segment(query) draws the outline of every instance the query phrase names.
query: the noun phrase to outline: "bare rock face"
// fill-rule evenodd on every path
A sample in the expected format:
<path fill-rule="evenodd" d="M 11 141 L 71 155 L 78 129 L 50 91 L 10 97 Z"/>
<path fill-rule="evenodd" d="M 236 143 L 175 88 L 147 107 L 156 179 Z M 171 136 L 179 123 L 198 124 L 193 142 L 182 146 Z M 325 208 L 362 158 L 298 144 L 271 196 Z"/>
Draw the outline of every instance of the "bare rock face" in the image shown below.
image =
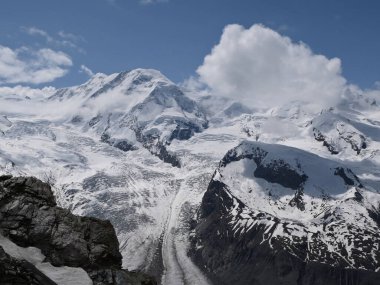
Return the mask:
<path fill-rule="evenodd" d="M 156 284 L 153 280 L 139 273 L 131 273 L 121 269 L 122 257 L 119 251 L 119 243 L 114 228 L 110 222 L 90 217 L 81 217 L 73 215 L 67 210 L 56 206 L 56 201 L 49 185 L 33 177 L 20 177 L 0 176 L 0 230 L 2 234 L 10 239 L 18 245 L 23 247 L 30 246 L 39 248 L 46 257 L 48 262 L 55 266 L 81 267 L 86 270 L 95 284 Z"/>

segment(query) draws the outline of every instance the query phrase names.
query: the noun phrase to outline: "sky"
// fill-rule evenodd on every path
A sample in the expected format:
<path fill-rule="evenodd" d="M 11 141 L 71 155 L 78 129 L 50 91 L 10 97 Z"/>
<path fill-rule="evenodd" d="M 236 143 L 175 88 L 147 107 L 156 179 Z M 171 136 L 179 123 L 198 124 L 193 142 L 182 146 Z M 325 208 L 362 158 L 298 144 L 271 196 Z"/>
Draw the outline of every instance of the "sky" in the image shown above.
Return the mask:
<path fill-rule="evenodd" d="M 182 82 L 192 76 L 200 76 L 203 82 L 215 87 L 227 74 L 211 74 L 217 67 L 231 68 L 227 63 L 213 65 L 212 57 L 217 58 L 212 47 L 228 46 L 221 43 L 229 28 L 241 36 L 247 30 L 260 43 L 262 38 L 257 38 L 261 31 L 266 31 L 275 38 L 279 35 L 279 40 L 268 41 L 284 48 L 280 53 L 290 61 L 294 60 L 292 53 L 296 53 L 296 60 L 301 59 L 299 64 L 291 70 L 289 74 L 299 74 L 302 64 L 311 64 L 316 69 L 327 70 L 322 77 L 314 71 L 307 71 L 308 77 L 299 77 L 299 81 L 320 80 L 314 89 L 326 82 L 323 78 L 332 73 L 333 79 L 327 81 L 333 89 L 346 81 L 365 89 L 378 87 L 380 79 L 380 2 L 374 0 L 187 0 L 21 0 L 2 0 L 0 4 L 0 86 L 22 85 L 40 88 L 44 86 L 64 87 L 84 83 L 93 73 L 100 72 L 108 74 L 136 68 L 153 68 L 159 70 L 175 83 Z M 248 45 L 248 50 L 243 47 L 229 50 L 229 56 L 237 65 L 246 61 L 243 57 L 239 63 L 235 54 L 247 54 L 252 65 L 262 55 L 255 45 Z M 303 52 L 312 56 L 323 55 L 323 59 L 309 60 Z M 246 72 L 257 72 L 248 67 Z M 230 78 L 239 78 L 236 73 Z M 265 73 L 258 78 L 266 78 Z M 287 38 L 292 42 L 286 45 Z M 256 56 L 251 55 L 256 51 Z"/>

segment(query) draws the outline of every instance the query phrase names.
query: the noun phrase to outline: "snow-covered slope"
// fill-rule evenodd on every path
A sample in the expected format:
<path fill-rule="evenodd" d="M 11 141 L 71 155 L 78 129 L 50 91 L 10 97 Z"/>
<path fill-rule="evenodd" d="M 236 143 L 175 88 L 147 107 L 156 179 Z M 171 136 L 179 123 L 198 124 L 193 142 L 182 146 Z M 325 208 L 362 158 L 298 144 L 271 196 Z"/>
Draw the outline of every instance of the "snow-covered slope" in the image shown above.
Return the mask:
<path fill-rule="evenodd" d="M 12 123 L 8 120 L 6 116 L 0 116 L 0 133 L 4 134 L 4 131 L 8 129 L 8 128 L 12 126 Z"/>
<path fill-rule="evenodd" d="M 345 199 L 355 204 L 355 218 L 360 226 L 366 222 L 360 216 L 366 207 L 354 200 L 356 187 L 365 201 L 373 199 L 380 188 L 380 138 L 380 126 L 379 107 L 370 100 L 358 97 L 333 108 L 313 113 L 296 103 L 265 110 L 251 109 L 238 102 L 214 96 L 201 96 L 183 90 L 157 71 L 139 69 L 110 75 L 98 74 L 82 85 L 58 90 L 53 95 L 29 99 L 20 97 L 18 101 L 0 98 L 0 172 L 18 175 L 34 175 L 52 184 L 60 205 L 71 209 L 75 214 L 88 215 L 111 220 L 116 229 L 124 259 L 122 264 L 129 269 L 142 269 L 161 278 L 163 284 L 212 284 L 194 260 L 188 257 L 187 252 L 191 249 L 189 239 L 194 222 L 193 218 L 200 207 L 203 196 L 221 160 L 229 150 L 246 141 L 245 145 L 256 142 L 275 157 L 280 157 L 301 176 L 286 187 L 275 182 L 265 182 L 240 171 L 244 168 L 233 169 L 234 162 L 221 170 L 224 174 L 223 183 L 230 186 L 233 197 L 245 205 L 247 211 L 260 211 L 278 219 L 288 218 L 308 227 L 314 222 L 314 216 L 322 212 L 319 218 L 334 205 L 347 205 Z M 302 181 L 303 172 L 308 176 L 301 195 L 296 182 Z M 323 200 L 314 184 L 326 189 L 328 199 Z M 354 185 L 348 189 L 342 175 L 354 181 Z M 256 164 L 248 159 L 237 163 L 245 163 L 254 170 Z M 302 236 L 304 230 L 300 225 L 293 232 Z M 246 192 L 247 187 L 270 190 Z M 325 141 L 336 148 L 337 152 L 332 153 Z M 300 160 L 302 171 L 297 168 L 296 159 Z M 252 194 L 261 204 L 251 202 Z M 349 231 L 348 226 L 342 223 L 342 230 Z M 324 183 L 319 176 L 329 178 Z M 332 193 L 330 185 L 335 185 Z"/>
<path fill-rule="evenodd" d="M 61 285 L 70 285 L 74 284 L 81 285 L 93 285 L 92 281 L 86 272 L 81 268 L 77 268 L 64 266 L 60 267 L 55 267 L 48 262 L 44 262 L 46 257 L 42 254 L 40 249 L 32 247 L 25 248 L 18 246 L 14 243 L 8 239 L 0 235 L 0 247 L 2 247 L 8 255 L 18 260 L 24 260 L 31 263 L 33 265 L 40 271 L 54 282 Z"/>

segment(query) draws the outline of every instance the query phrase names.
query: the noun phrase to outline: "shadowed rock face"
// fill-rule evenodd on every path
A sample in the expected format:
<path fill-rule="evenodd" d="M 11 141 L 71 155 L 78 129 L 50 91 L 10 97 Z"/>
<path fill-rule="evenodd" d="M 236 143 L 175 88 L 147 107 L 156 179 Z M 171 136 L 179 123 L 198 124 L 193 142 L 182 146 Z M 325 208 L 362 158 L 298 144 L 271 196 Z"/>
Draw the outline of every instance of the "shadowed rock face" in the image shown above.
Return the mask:
<path fill-rule="evenodd" d="M 303 174 L 300 174 L 292 168 L 282 160 L 278 160 L 268 165 L 263 165 L 259 164 L 254 172 L 254 176 L 258 178 L 262 178 L 269 182 L 273 183 L 277 183 L 285 187 L 290 188 L 294 190 L 300 189 L 307 179 L 307 175 Z"/>
<path fill-rule="evenodd" d="M 49 262 L 56 266 L 81 267 L 86 270 L 95 284 L 155 284 L 155 282 L 142 274 L 128 272 L 121 269 L 122 256 L 119 251 L 119 244 L 113 227 L 110 222 L 94 218 L 75 216 L 65 209 L 57 207 L 54 196 L 49 185 L 33 177 L 22 177 L 0 176 L 0 232 L 21 247 L 31 246 L 39 248 L 46 257 Z"/>

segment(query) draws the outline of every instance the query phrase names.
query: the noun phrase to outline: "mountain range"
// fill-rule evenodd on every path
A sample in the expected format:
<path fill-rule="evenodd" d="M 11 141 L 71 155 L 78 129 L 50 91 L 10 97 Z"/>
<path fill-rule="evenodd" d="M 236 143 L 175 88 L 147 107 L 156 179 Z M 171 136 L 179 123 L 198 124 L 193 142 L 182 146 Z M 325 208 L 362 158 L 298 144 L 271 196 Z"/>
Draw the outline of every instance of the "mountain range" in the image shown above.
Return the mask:
<path fill-rule="evenodd" d="M 144 271 L 164 284 L 377 284 L 380 274 L 380 107 L 374 99 L 350 89 L 338 104 L 327 109 L 311 110 L 300 101 L 270 108 L 257 108 L 232 99 L 188 89 L 172 82 L 156 70 L 137 69 L 110 75 L 97 74 L 82 85 L 57 90 L 52 94 L 31 98 L 11 94 L 0 98 L 0 174 L 19 176 L 34 176 L 50 184 L 59 206 L 79 215 L 109 220 L 115 228 L 125 269 Z"/>

